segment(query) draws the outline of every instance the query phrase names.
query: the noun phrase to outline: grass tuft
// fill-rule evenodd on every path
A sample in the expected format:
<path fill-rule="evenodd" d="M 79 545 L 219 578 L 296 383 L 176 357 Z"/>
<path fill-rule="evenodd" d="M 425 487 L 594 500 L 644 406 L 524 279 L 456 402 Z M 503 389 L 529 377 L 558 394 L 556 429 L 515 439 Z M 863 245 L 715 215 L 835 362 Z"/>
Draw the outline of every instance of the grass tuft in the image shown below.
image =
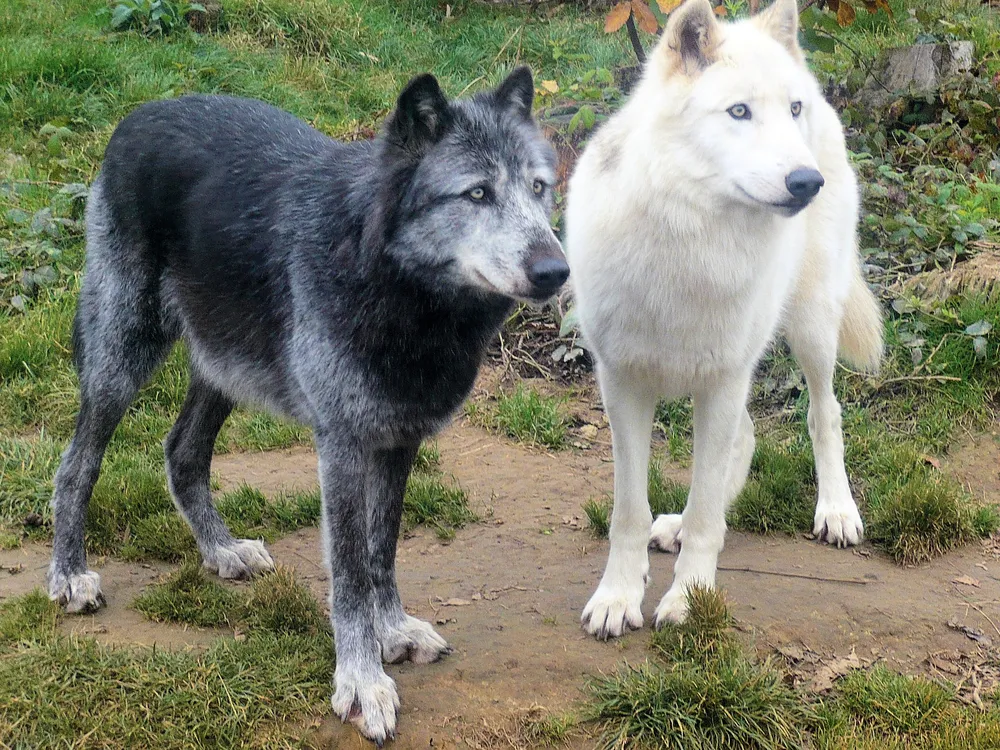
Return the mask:
<path fill-rule="evenodd" d="M 595 681 L 591 686 L 594 702 L 594 717 L 603 725 L 602 744 L 604 748 L 660 748 L 666 746 L 683 750 L 718 748 L 749 750 L 797 750 L 802 747 L 810 712 L 783 682 L 780 674 L 767 665 L 759 665 L 742 656 L 714 659 L 702 664 L 686 661 L 667 668 L 654 664 L 623 668 L 615 675 Z"/>
<path fill-rule="evenodd" d="M 839 685 L 839 702 L 859 728 L 872 730 L 875 734 L 924 734 L 938 730 L 947 717 L 949 705 L 954 696 L 954 691 L 939 684 L 894 673 L 880 664 L 869 671 L 852 671 Z"/>
<path fill-rule="evenodd" d="M 731 528 L 758 533 L 782 532 L 790 534 L 812 529 L 816 489 L 811 448 L 803 442 L 789 446 L 784 446 L 766 438 L 758 440 L 746 486 L 731 507 L 728 520 Z"/>
<path fill-rule="evenodd" d="M 562 414 L 562 400 L 542 395 L 520 384 L 513 393 L 500 392 L 494 403 L 480 404 L 469 401 L 466 407 L 466 413 L 474 423 L 505 435 L 521 442 L 557 450 L 565 448 L 568 442 L 567 433 L 570 421 Z"/>
<path fill-rule="evenodd" d="M 402 530 L 407 532 L 418 525 L 425 524 L 435 528 L 439 537 L 443 539 L 449 539 L 454 537 L 455 530 L 478 519 L 477 515 L 469 508 L 467 494 L 458 484 L 446 484 L 439 475 L 416 472 L 409 477 L 404 498 Z"/>
<path fill-rule="evenodd" d="M 263 631 L 274 634 L 309 635 L 329 633 L 329 622 L 308 590 L 298 584 L 291 569 L 278 567 L 274 572 L 257 578 L 253 581 L 248 598 L 242 606 L 242 620 L 251 631 Z"/>
<path fill-rule="evenodd" d="M 193 561 L 185 564 L 175 573 L 162 583 L 147 587 L 132 603 L 132 607 L 153 621 L 182 623 L 203 627 L 220 627 L 233 625 L 238 601 L 237 595 L 233 590 L 207 578 L 198 563 Z"/>
<path fill-rule="evenodd" d="M 977 510 L 955 481 L 923 472 L 913 476 L 895 493 L 885 498 L 871 511 L 867 528 L 869 538 L 881 546 L 899 563 L 911 564 L 928 560 L 975 538 L 990 534 L 996 525 L 996 513 L 989 508 Z"/>
<path fill-rule="evenodd" d="M 46 641 L 54 635 L 60 612 L 59 607 L 40 589 L 36 589 L 30 593 L 4 603 L 0 604 L 0 655 L 4 647 L 38 641 Z"/>
<path fill-rule="evenodd" d="M 713 588 L 695 586 L 687 591 L 689 611 L 688 617 L 683 624 L 671 624 L 653 633 L 651 646 L 667 662 L 686 660 L 703 662 L 710 658 L 733 654 L 739 650 L 739 645 L 732 631 L 733 619 L 728 610 L 723 592 Z"/>

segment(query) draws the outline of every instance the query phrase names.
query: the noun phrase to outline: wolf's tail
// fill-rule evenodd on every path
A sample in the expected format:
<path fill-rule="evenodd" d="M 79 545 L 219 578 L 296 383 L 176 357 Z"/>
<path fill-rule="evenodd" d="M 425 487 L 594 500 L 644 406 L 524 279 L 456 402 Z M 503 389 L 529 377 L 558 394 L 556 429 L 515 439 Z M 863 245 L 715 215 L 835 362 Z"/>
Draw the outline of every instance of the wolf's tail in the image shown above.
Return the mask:
<path fill-rule="evenodd" d="M 853 366 L 864 371 L 875 372 L 879 369 L 883 352 L 883 316 L 880 304 L 863 279 L 859 268 L 854 276 L 849 294 L 845 304 L 844 313 L 840 326 L 838 345 L 840 356 Z"/>

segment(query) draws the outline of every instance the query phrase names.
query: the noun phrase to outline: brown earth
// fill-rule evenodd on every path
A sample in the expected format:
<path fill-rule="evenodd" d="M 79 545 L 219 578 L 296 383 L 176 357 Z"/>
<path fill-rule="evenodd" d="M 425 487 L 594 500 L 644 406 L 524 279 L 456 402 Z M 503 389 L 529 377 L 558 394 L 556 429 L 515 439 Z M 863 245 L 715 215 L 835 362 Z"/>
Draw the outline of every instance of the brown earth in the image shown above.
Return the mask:
<path fill-rule="evenodd" d="M 398 684 L 403 705 L 396 748 L 507 747 L 493 729 L 538 705 L 555 714 L 570 712 L 585 699 L 586 678 L 647 657 L 648 629 L 609 643 L 595 642 L 580 630 L 578 616 L 600 577 L 608 546 L 587 531 L 581 503 L 612 489 L 608 428 L 602 426 L 588 448 L 549 453 L 514 445 L 461 422 L 439 438 L 443 470 L 459 480 L 483 520 L 460 531 L 452 542 L 442 542 L 429 530 L 419 530 L 401 541 L 398 556 L 399 583 L 408 612 L 432 621 L 456 652 L 435 665 L 416 667 L 409 664 L 386 667 Z M 902 569 L 870 548 L 835 550 L 802 538 L 768 537 L 731 533 L 721 559 L 720 585 L 725 588 L 740 627 L 762 652 L 778 650 L 807 685 L 828 665 L 854 653 L 861 664 L 882 661 L 899 670 L 967 681 L 986 660 L 987 638 L 1000 644 L 1000 561 L 995 545 L 974 545 L 924 565 Z M 62 627 L 112 642 L 199 648 L 224 633 L 150 623 L 126 606 L 142 588 L 171 566 L 96 560 L 110 606 L 95 615 L 67 618 Z M 217 456 L 214 467 L 224 489 L 245 481 L 267 492 L 315 485 L 315 457 L 311 450 L 303 449 Z M 992 435 L 955 450 L 945 465 L 976 495 L 995 503 L 1000 499 L 1000 448 Z M 317 529 L 302 529 L 270 547 L 277 562 L 295 567 L 300 577 L 324 603 L 327 584 Z M 15 574 L 0 573 L 1 596 L 17 595 L 43 584 L 48 547 L 30 545 L 0 554 L 0 566 L 21 570 Z M 672 555 L 652 553 L 651 587 L 643 609 L 647 619 L 671 580 Z M 316 743 L 331 748 L 364 746 L 356 734 L 328 716 L 317 722 Z M 570 746 L 591 747 L 593 741 L 578 736 Z"/>

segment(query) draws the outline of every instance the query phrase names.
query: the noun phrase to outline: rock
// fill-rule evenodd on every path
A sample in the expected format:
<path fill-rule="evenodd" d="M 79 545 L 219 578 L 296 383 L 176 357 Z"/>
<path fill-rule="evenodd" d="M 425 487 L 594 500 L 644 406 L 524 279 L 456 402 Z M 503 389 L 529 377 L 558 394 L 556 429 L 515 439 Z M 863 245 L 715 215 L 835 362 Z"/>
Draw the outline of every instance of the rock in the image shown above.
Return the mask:
<path fill-rule="evenodd" d="M 883 109 L 901 97 L 912 99 L 934 99 L 944 82 L 971 69 L 974 61 L 975 44 L 969 40 L 935 44 L 919 44 L 908 47 L 887 50 L 880 57 L 867 81 L 858 94 L 858 101 L 866 108 L 873 111 Z"/>

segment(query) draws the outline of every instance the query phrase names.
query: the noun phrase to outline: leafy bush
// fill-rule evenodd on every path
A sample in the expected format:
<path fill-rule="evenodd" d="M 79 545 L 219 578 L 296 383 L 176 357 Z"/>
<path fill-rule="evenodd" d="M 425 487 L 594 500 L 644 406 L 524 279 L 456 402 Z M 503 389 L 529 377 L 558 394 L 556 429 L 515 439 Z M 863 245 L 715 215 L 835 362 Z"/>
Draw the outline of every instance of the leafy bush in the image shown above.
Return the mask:
<path fill-rule="evenodd" d="M 186 26 L 188 15 L 192 13 L 206 13 L 205 7 L 198 3 L 189 3 L 184 0 L 116 0 L 114 7 L 103 9 L 101 14 L 109 17 L 110 28 L 115 31 L 134 29 L 147 36 L 166 35 Z"/>

